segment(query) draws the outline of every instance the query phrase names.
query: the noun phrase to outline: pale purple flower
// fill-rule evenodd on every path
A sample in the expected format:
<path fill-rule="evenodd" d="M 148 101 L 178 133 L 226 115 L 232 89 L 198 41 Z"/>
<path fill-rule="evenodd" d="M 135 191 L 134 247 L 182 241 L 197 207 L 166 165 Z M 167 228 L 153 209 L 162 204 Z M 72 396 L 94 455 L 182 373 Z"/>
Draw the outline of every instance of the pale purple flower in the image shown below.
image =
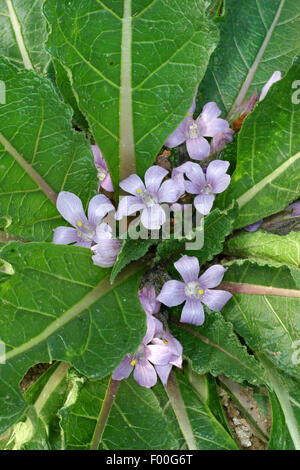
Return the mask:
<path fill-rule="evenodd" d="M 112 267 L 115 263 L 118 255 L 122 247 L 123 241 L 113 238 L 112 233 L 111 227 L 107 224 L 102 223 L 97 227 L 96 232 L 94 240 L 97 243 L 91 247 L 93 254 L 92 259 L 94 264 L 101 267 L 106 268 Z"/>
<path fill-rule="evenodd" d="M 196 120 L 193 119 L 191 115 L 188 115 L 177 128 L 168 138 L 165 143 L 166 146 L 172 148 L 177 146 L 186 141 L 186 148 L 191 159 L 201 160 L 207 158 L 210 154 L 210 143 L 203 137 L 213 137 L 218 134 L 222 134 L 228 130 L 229 126 L 226 120 L 217 117 L 220 116 L 221 112 L 216 103 L 212 102 L 208 102 L 203 108 L 202 112 Z"/>
<path fill-rule="evenodd" d="M 116 368 L 112 374 L 112 378 L 115 380 L 121 380 L 128 377 L 134 369 L 134 378 L 142 387 L 151 388 L 157 383 L 157 374 L 154 366 L 163 366 L 168 365 L 173 356 L 171 351 L 167 344 L 162 343 L 156 344 L 149 344 L 153 338 L 149 336 L 148 331 L 142 343 L 139 347 L 136 353 L 132 355 L 128 354 L 125 357 L 118 367 Z M 148 316 L 147 321 L 148 323 Z"/>
<path fill-rule="evenodd" d="M 144 227 L 148 229 L 159 229 L 166 220 L 166 213 L 160 205 L 162 203 L 175 203 L 180 196 L 180 192 L 178 186 L 174 180 L 170 179 L 162 183 L 163 180 L 169 172 L 159 166 L 152 166 L 145 172 L 145 185 L 138 175 L 134 174 L 123 180 L 120 184 L 121 189 L 133 195 L 123 197 L 120 201 L 116 215 L 116 219 L 119 220 L 126 216 L 131 215 L 138 211 L 142 211 L 141 216 L 141 222 Z"/>
<path fill-rule="evenodd" d="M 182 277 L 184 282 L 175 280 L 167 281 L 164 285 L 161 292 L 158 297 L 158 300 L 169 307 L 179 305 L 185 302 L 182 312 L 180 322 L 189 323 L 200 326 L 204 321 L 204 310 L 202 304 L 203 303 L 213 311 L 221 310 L 227 302 L 233 295 L 223 290 L 218 290 L 212 289 L 220 284 L 226 270 L 222 265 L 215 265 L 208 268 L 199 278 L 199 260 L 195 257 L 190 257 L 186 255 L 173 264 Z"/>
<path fill-rule="evenodd" d="M 293 212 L 285 217 L 285 218 L 298 217 L 300 216 L 300 201 L 291 204 L 285 209 Z"/>
<path fill-rule="evenodd" d="M 211 144 L 211 151 L 210 153 L 212 154 L 223 149 L 227 143 L 228 143 L 232 142 L 234 133 L 236 133 L 228 126 L 229 127 L 222 132 L 216 134 L 213 138 Z"/>
<path fill-rule="evenodd" d="M 181 368 L 182 364 L 182 354 L 183 348 L 179 341 L 171 335 L 171 333 L 167 330 L 163 330 L 157 334 L 155 338 L 153 338 L 152 343 L 160 345 L 165 344 L 168 348 L 171 356 L 168 364 L 164 365 L 155 365 L 155 369 L 160 379 L 164 386 L 166 386 L 168 379 L 170 373 L 173 366 Z"/>
<path fill-rule="evenodd" d="M 230 183 L 230 176 L 226 172 L 229 166 L 229 162 L 218 160 L 213 160 L 208 166 L 205 173 L 204 172 L 200 165 L 193 162 L 187 162 L 182 165 L 176 171 L 180 171 L 187 176 L 188 180 L 184 181 L 186 191 L 191 194 L 197 194 L 194 200 L 194 204 L 198 212 L 206 216 L 211 210 L 216 195 L 224 191 Z"/>
<path fill-rule="evenodd" d="M 147 332 L 144 341 L 147 343 L 152 340 L 153 336 L 158 333 L 162 332 L 163 328 L 162 323 L 156 318 L 152 315 L 157 314 L 160 309 L 160 303 L 157 299 L 154 287 L 152 286 L 146 286 L 141 290 L 139 292 L 139 298 L 143 308 L 147 316 Z"/>
<path fill-rule="evenodd" d="M 263 88 L 260 96 L 259 101 L 262 101 L 265 97 L 269 90 L 271 86 L 282 78 L 282 75 L 280 71 L 275 71 Z"/>
<path fill-rule="evenodd" d="M 98 174 L 99 183 L 99 187 L 98 190 L 100 190 L 100 186 L 101 187 L 107 191 L 111 192 L 113 191 L 113 187 L 109 171 L 106 163 L 102 155 L 100 148 L 96 145 L 92 145 L 92 149 L 94 157 L 94 161 Z"/>
<path fill-rule="evenodd" d="M 58 244 L 68 244 L 73 243 L 76 245 L 86 247 L 91 247 L 92 242 L 95 241 L 97 227 L 107 213 L 114 209 L 114 207 L 110 200 L 104 195 L 97 195 L 92 198 L 88 207 L 88 217 L 86 217 L 81 200 L 75 194 L 65 191 L 63 191 L 58 194 L 56 205 L 57 209 L 65 220 L 66 220 L 75 228 L 62 226 L 58 227 L 54 230 L 53 243 Z"/>
<path fill-rule="evenodd" d="M 260 220 L 255 223 L 251 224 L 250 224 L 244 227 L 245 230 L 249 232 L 254 232 L 259 228 L 263 221 L 263 219 Z"/>

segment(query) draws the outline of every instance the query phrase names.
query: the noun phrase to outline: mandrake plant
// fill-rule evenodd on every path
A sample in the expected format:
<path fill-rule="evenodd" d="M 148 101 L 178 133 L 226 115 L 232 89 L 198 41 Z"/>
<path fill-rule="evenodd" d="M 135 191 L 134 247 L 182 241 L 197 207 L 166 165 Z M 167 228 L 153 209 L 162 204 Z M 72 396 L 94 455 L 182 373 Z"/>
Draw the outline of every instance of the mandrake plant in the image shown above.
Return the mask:
<path fill-rule="evenodd" d="M 250 448 L 277 450 L 300 449 L 300 253 L 300 58 L 300 0 L 79 0 L 0 0 L 0 449 L 5 450 L 231 450 Z"/>

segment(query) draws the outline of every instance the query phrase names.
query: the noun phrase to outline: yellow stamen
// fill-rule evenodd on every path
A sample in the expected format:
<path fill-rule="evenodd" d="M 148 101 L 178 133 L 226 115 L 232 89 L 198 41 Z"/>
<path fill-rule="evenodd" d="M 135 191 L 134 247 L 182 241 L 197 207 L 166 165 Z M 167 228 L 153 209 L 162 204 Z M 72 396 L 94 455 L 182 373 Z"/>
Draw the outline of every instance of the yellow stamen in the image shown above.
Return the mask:
<path fill-rule="evenodd" d="M 80 227 L 83 225 L 81 221 L 80 221 L 76 224 Z"/>
<path fill-rule="evenodd" d="M 136 360 L 132 360 L 131 363 L 132 367 L 133 366 L 136 364 Z"/>
<path fill-rule="evenodd" d="M 142 189 L 138 189 L 137 192 L 137 193 L 141 194 L 142 193 Z"/>
<path fill-rule="evenodd" d="M 165 343 L 163 344 L 168 344 L 168 341 L 166 340 L 162 341 Z"/>
<path fill-rule="evenodd" d="M 199 289 L 198 292 L 198 294 L 202 295 L 203 294 L 203 290 L 201 289 Z"/>

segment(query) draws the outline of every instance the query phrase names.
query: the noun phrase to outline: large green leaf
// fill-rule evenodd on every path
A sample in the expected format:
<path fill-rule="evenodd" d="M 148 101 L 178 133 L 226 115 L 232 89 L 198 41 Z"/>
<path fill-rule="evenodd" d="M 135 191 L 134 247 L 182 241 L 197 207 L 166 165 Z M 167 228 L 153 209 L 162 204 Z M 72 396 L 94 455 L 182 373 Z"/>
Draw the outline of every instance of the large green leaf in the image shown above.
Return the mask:
<path fill-rule="evenodd" d="M 196 86 L 204 75 L 210 55 L 215 48 L 218 38 L 218 31 L 206 14 L 207 3 L 203 0 L 158 0 L 154 1 L 126 0 L 122 2 L 83 0 L 72 2 L 65 0 L 46 0 L 44 9 L 51 31 L 47 44 L 49 52 L 60 61 L 68 71 L 80 109 L 87 118 L 96 140 L 106 159 L 115 185 L 123 178 L 136 171 L 142 175 L 151 164 L 164 141 L 182 120 L 191 105 Z"/>
<path fill-rule="evenodd" d="M 100 381 L 88 382 L 83 386 L 71 406 L 67 406 L 60 411 L 61 419 L 61 424 L 66 449 L 87 449 L 94 448 L 108 450 L 139 450 L 172 449 L 176 444 L 172 435 L 168 432 L 167 421 L 156 397 L 152 390 L 146 389 L 138 385 L 131 377 L 125 381 L 121 381 L 111 405 L 108 417 L 105 412 L 105 406 L 109 398 L 110 377 Z M 97 438 L 97 431 L 100 427 L 102 431 L 99 444 Z"/>
<path fill-rule="evenodd" d="M 203 102 L 215 101 L 224 111 L 233 115 L 236 108 L 243 102 L 245 98 L 257 88 L 261 90 L 274 71 L 279 70 L 284 73 L 289 69 L 295 56 L 300 53 L 300 0 L 226 0 L 226 12 L 224 20 L 220 25 L 221 35 L 219 46 L 213 55 L 206 75 L 201 85 L 200 95 Z"/>
<path fill-rule="evenodd" d="M 0 76 L 6 87 L 6 104 L 0 104 L 0 165 L 1 169 L 0 180 L 0 217 L 7 220 L 7 233 L 25 239 L 41 241 L 52 239 L 53 228 L 64 223 L 57 211 L 55 205 L 57 193 L 62 190 L 74 192 L 81 198 L 85 206 L 97 188 L 97 178 L 90 146 L 84 136 L 74 131 L 71 126 L 71 109 L 60 101 L 50 82 L 31 71 L 21 71 L 5 59 L 1 58 L 0 63 Z"/>
<path fill-rule="evenodd" d="M 45 47 L 46 34 L 46 21 L 42 14 L 42 8 L 43 0 L 0 0 L 0 55 L 10 59 L 18 65 L 22 65 L 27 69 L 32 69 L 44 74 L 50 59 Z"/>
<path fill-rule="evenodd" d="M 145 332 L 145 314 L 139 302 L 138 293 L 141 273 L 133 266 L 122 274 L 116 284 L 112 287 L 109 281 L 110 270 L 94 266 L 91 259 L 90 250 L 84 248 L 43 243 L 27 243 L 13 242 L 2 248 L 1 257 L 12 265 L 15 274 L 7 275 L 0 272 L 1 306 L 0 324 L 1 340 L 6 346 L 6 354 L 0 358 L 0 362 L 6 361 L 0 368 L 0 433 L 15 422 L 24 412 L 26 405 L 20 394 L 18 385 L 29 367 L 39 362 L 48 362 L 55 359 L 68 361 L 82 373 L 94 379 L 103 377 L 112 371 L 121 361 L 125 354 L 135 352 L 141 342 Z"/>
<path fill-rule="evenodd" d="M 206 314 L 205 324 L 201 327 L 196 327 L 176 322 L 174 326 L 172 324 L 172 330 L 176 338 L 180 341 L 183 346 L 184 355 L 191 360 L 193 370 L 200 374 L 204 374 L 208 372 L 215 376 L 223 374 L 240 383 L 245 381 L 257 385 L 266 383 L 267 379 L 264 370 L 254 357 L 248 353 L 246 347 L 242 345 L 233 330 L 232 324 L 225 321 L 223 317 L 217 312 Z"/>
<path fill-rule="evenodd" d="M 299 268 L 300 266 L 300 232 L 292 232 L 285 236 L 280 236 L 275 234 L 271 234 L 260 230 L 253 233 L 242 233 L 237 236 L 230 239 L 225 246 L 225 253 L 237 257 L 257 258 L 258 259 L 285 264 Z"/>
<path fill-rule="evenodd" d="M 232 177 L 230 186 L 218 199 L 217 204 L 223 208 L 229 206 L 233 197 L 237 200 L 240 209 L 238 218 L 233 226 L 237 228 L 250 224 L 286 208 L 288 204 L 300 195 L 300 181 L 299 177 L 300 165 L 300 108 L 293 96 L 295 92 L 293 85 L 295 81 L 299 79 L 300 69 L 300 60 L 297 60 L 285 78 L 273 86 L 266 97 L 246 119 L 238 138 L 237 167 Z"/>
<path fill-rule="evenodd" d="M 225 275 L 223 287 L 234 292 L 233 297 L 222 310 L 227 320 L 231 321 L 239 335 L 243 337 L 250 348 L 254 351 L 265 354 L 269 360 L 282 370 L 298 378 L 300 377 L 300 365 L 293 360 L 295 342 L 299 340 L 300 328 L 299 310 L 300 310 L 299 270 L 285 266 L 277 267 L 259 264 L 250 260 L 232 262 Z"/>

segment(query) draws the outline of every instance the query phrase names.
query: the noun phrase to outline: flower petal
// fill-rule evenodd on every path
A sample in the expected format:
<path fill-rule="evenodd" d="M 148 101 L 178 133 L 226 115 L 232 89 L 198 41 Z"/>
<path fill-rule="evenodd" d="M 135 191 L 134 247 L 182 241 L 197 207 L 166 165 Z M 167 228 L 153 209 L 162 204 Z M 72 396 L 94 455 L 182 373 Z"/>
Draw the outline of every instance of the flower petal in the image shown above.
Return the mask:
<path fill-rule="evenodd" d="M 93 253 L 96 253 L 92 257 L 93 263 L 98 266 L 105 268 L 112 267 L 114 264 L 121 249 L 122 245 L 122 241 L 115 239 L 103 239 L 97 244 L 92 247 Z"/>
<path fill-rule="evenodd" d="M 134 379 L 142 386 L 147 388 L 151 388 L 152 387 L 156 384 L 157 380 L 157 375 L 153 366 L 148 360 L 143 360 L 139 359 L 136 363 L 134 371 Z"/>
<path fill-rule="evenodd" d="M 168 378 L 172 368 L 172 365 L 170 364 L 169 364 L 161 366 L 162 365 L 155 365 L 155 368 L 156 372 L 160 379 L 163 385 L 166 386 L 167 384 Z"/>
<path fill-rule="evenodd" d="M 171 352 L 167 345 L 165 344 L 151 344 L 147 346 L 146 347 L 147 359 L 152 363 L 156 365 L 164 365 L 168 364 L 171 359 Z"/>
<path fill-rule="evenodd" d="M 220 265 L 214 265 L 209 268 L 200 276 L 199 281 L 201 285 L 202 288 L 213 288 L 219 285 L 220 284 L 227 269 Z"/>
<path fill-rule="evenodd" d="M 144 227 L 150 230 L 158 229 L 163 225 L 166 220 L 166 215 L 163 209 L 159 204 L 156 204 L 150 207 L 144 208 L 141 215 L 141 222 Z"/>
<path fill-rule="evenodd" d="M 198 258 L 185 255 L 184 255 L 177 261 L 174 264 L 175 269 L 178 271 L 185 282 L 186 283 L 197 280 L 199 275 L 199 270 L 200 270 Z"/>
<path fill-rule="evenodd" d="M 207 168 L 206 177 L 207 183 L 211 184 L 213 193 L 216 194 L 223 192 L 227 188 L 230 183 L 230 175 L 226 174 L 226 172 L 229 166 L 229 162 L 219 160 L 215 160 L 209 164 Z"/>
<path fill-rule="evenodd" d="M 234 133 L 235 134 L 234 130 L 233 130 L 228 127 L 224 132 L 220 132 L 214 135 L 211 144 L 211 154 L 223 149 L 227 143 L 232 142 L 233 138 Z"/>
<path fill-rule="evenodd" d="M 262 219 L 257 222 L 252 224 L 250 224 L 244 227 L 245 230 L 249 232 L 254 232 L 259 228 L 263 221 L 263 219 Z"/>
<path fill-rule="evenodd" d="M 168 137 L 164 144 L 167 147 L 172 148 L 176 147 L 181 144 L 186 140 L 186 137 L 184 131 L 186 127 L 187 122 L 187 118 L 185 118 L 179 125 L 175 131 Z"/>
<path fill-rule="evenodd" d="M 118 367 L 113 371 L 112 375 L 112 379 L 115 380 L 121 380 L 125 378 L 128 378 L 133 369 L 133 367 L 131 364 L 133 357 L 129 355 L 126 355 Z"/>
<path fill-rule="evenodd" d="M 186 162 L 191 164 L 185 167 L 185 173 L 187 177 L 188 177 L 190 181 L 186 181 L 185 183 L 185 187 L 187 191 L 191 194 L 199 194 L 204 187 L 206 183 L 206 179 L 203 171 L 199 164 L 191 162 Z"/>
<path fill-rule="evenodd" d="M 150 314 L 150 315 L 154 314 L 158 312 L 160 308 L 160 302 L 157 301 L 155 290 L 153 286 L 149 285 L 150 286 L 145 286 L 139 293 L 139 298 L 142 305 L 146 313 Z"/>
<path fill-rule="evenodd" d="M 145 185 L 147 190 L 152 193 L 157 193 L 162 181 L 167 174 L 169 174 L 167 170 L 157 165 L 154 165 L 147 170 L 145 174 Z"/>
<path fill-rule="evenodd" d="M 175 280 L 170 280 L 165 283 L 160 293 L 157 298 L 157 300 L 170 307 L 174 306 L 179 305 L 186 299 L 184 289 L 185 291 L 185 283 Z"/>
<path fill-rule="evenodd" d="M 193 324 L 194 325 L 200 326 L 203 324 L 204 320 L 204 310 L 200 300 L 188 299 L 185 304 L 183 308 L 180 320 L 180 322 Z"/>
<path fill-rule="evenodd" d="M 105 215 L 109 212 L 113 210 L 114 210 L 114 206 L 108 198 L 104 195 L 95 195 L 90 201 L 88 208 L 88 220 L 90 224 L 94 227 L 96 227 Z"/>
<path fill-rule="evenodd" d="M 120 184 L 120 187 L 125 191 L 135 196 L 138 196 L 140 190 L 145 191 L 145 187 L 144 184 L 139 176 L 135 174 L 132 174 L 127 178 L 123 180 Z"/>
<path fill-rule="evenodd" d="M 112 183 L 111 177 L 109 173 L 108 173 L 105 178 L 100 184 L 101 187 L 103 187 L 103 189 L 109 192 L 113 192 L 114 190 Z"/>
<path fill-rule="evenodd" d="M 56 244 L 68 244 L 76 242 L 79 242 L 79 238 L 77 234 L 77 230 L 74 228 L 70 227 L 60 226 L 60 227 L 55 228 L 52 242 Z"/>
<path fill-rule="evenodd" d="M 133 214 L 138 211 L 145 208 L 145 203 L 136 197 L 132 196 L 123 196 L 125 197 L 121 197 L 115 216 L 116 220 L 119 220 L 126 216 Z"/>
<path fill-rule="evenodd" d="M 218 134 L 220 133 L 224 133 L 228 130 L 229 126 L 228 122 L 226 120 L 222 119 L 216 119 L 212 121 L 207 123 L 206 124 L 206 125 L 201 128 L 201 132 L 203 136 L 209 137 L 213 137 Z"/>
<path fill-rule="evenodd" d="M 213 194 L 202 194 L 197 196 L 194 200 L 194 205 L 199 213 L 205 215 L 209 214 L 210 211 L 213 205 L 213 204 L 215 197 Z"/>
<path fill-rule="evenodd" d="M 210 145 L 207 140 L 203 137 L 197 137 L 199 138 L 188 139 L 186 142 L 187 151 L 191 159 L 200 160 L 206 159 L 209 156 L 210 152 Z"/>
<path fill-rule="evenodd" d="M 99 243 L 101 240 L 106 239 L 111 239 L 112 237 L 112 229 L 109 225 L 105 223 L 100 223 L 96 228 L 96 233 L 94 237 L 94 242 Z"/>
<path fill-rule="evenodd" d="M 176 180 L 170 179 L 169 179 L 163 183 L 160 188 L 158 192 L 158 200 L 161 204 L 163 202 L 172 203 L 176 202 L 182 194 L 182 190 L 180 186 Z"/>
<path fill-rule="evenodd" d="M 96 167 L 102 167 L 107 170 L 107 166 L 105 161 L 102 155 L 100 148 L 96 145 L 91 145 L 94 158 L 94 162 Z"/>
<path fill-rule="evenodd" d="M 201 122 L 209 123 L 219 117 L 221 113 L 221 111 L 215 102 L 209 102 L 204 105 L 204 106 L 200 115 L 197 120 L 201 120 Z"/>
<path fill-rule="evenodd" d="M 70 192 L 63 191 L 58 194 L 56 205 L 57 209 L 65 220 L 66 220 L 72 225 L 76 228 L 78 227 L 78 222 L 81 222 L 83 224 L 87 223 L 87 219 L 84 211 L 82 203 L 78 196 Z"/>
<path fill-rule="evenodd" d="M 201 299 L 203 303 L 213 311 L 220 311 L 224 306 L 230 299 L 232 296 L 232 294 L 226 291 L 222 290 L 206 290 Z"/>

